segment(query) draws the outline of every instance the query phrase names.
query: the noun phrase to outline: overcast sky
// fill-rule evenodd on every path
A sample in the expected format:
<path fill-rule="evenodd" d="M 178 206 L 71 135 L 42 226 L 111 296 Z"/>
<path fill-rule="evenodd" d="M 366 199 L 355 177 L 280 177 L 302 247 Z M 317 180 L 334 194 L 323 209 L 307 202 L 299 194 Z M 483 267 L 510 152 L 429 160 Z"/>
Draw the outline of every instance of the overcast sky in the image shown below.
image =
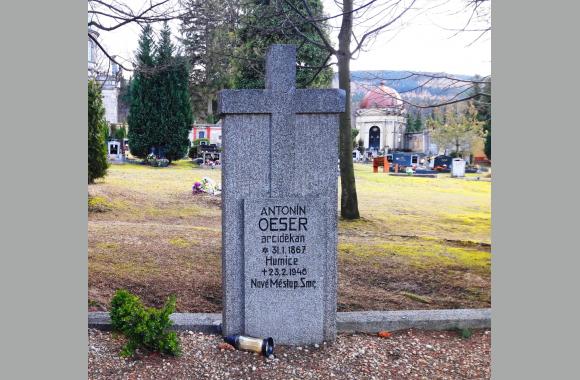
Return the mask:
<path fill-rule="evenodd" d="M 351 64 L 351 70 L 401 70 L 443 72 L 455 74 L 474 74 L 487 75 L 491 73 L 491 47 L 490 34 L 472 43 L 480 33 L 463 32 L 456 35 L 453 29 L 461 28 L 468 20 L 470 12 L 464 10 L 465 0 L 416 0 L 415 9 L 406 14 L 398 24 L 391 30 L 384 32 L 369 45 L 366 51 L 362 52 Z M 129 24 L 114 31 L 101 33 L 101 40 L 111 53 L 127 59 L 132 59 L 135 51 L 140 30 L 139 25 Z M 333 0 L 323 0 L 326 14 L 333 15 L 340 13 Z M 138 10 L 148 4 L 149 0 L 128 0 L 124 2 Z M 335 42 L 338 31 L 334 31 L 331 36 Z M 178 25 L 176 21 L 172 26 L 176 34 Z M 341 18 L 336 18 L 333 22 L 338 25 Z M 365 3 L 369 0 L 355 0 L 355 2 Z M 379 16 L 388 17 L 385 13 Z"/>

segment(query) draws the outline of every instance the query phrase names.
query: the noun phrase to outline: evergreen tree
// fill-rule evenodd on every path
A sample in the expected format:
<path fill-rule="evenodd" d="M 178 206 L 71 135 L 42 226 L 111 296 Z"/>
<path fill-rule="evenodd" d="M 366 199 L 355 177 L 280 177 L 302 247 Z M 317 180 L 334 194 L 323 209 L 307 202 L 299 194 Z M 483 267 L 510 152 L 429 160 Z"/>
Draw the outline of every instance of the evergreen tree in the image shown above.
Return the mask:
<path fill-rule="evenodd" d="M 480 96 L 480 108 L 478 113 L 480 120 L 484 121 L 484 129 L 486 133 L 486 137 L 484 147 L 484 151 L 489 160 L 491 157 L 491 77 L 488 84 L 487 82 L 483 88 L 483 93 L 489 94 L 489 97 L 484 96 Z"/>
<path fill-rule="evenodd" d="M 126 132 L 125 128 L 121 127 L 115 130 L 114 138 L 120 141 L 121 143 L 126 136 Z"/>
<path fill-rule="evenodd" d="M 407 114 L 406 127 L 406 132 L 408 132 L 410 133 L 414 131 L 415 124 L 411 113 L 410 110 Z"/>
<path fill-rule="evenodd" d="M 297 14 L 295 8 L 303 14 L 308 14 L 303 1 L 307 2 L 313 14 L 309 16 L 314 19 L 323 17 L 323 9 L 321 0 L 275 0 L 270 1 L 254 0 L 243 3 L 242 10 L 243 18 L 241 24 L 242 26 L 238 32 L 240 41 L 235 55 L 243 59 L 236 59 L 236 75 L 234 83 L 234 88 L 264 88 L 265 70 L 265 63 L 264 58 L 268 47 L 273 44 L 294 44 L 300 47 L 297 52 L 297 87 L 329 87 L 332 80 L 332 70 L 328 68 L 320 69 L 325 63 L 328 56 L 328 51 L 312 44 L 303 44 L 304 39 L 301 34 L 308 36 L 310 40 L 322 42 L 313 25 Z M 318 26 L 323 30 L 328 28 L 325 23 L 319 22 Z M 300 30 L 295 31 L 294 25 Z"/>
<path fill-rule="evenodd" d="M 414 121 L 414 129 L 413 127 L 414 132 L 421 132 L 423 129 L 423 124 L 421 115 L 420 111 L 419 111 L 415 120 Z"/>
<path fill-rule="evenodd" d="M 236 30 L 239 10 L 239 6 L 236 1 L 226 0 L 181 0 L 185 11 L 181 18 L 181 36 L 180 40 L 191 68 L 190 73 L 190 89 L 193 111 L 197 117 L 208 122 L 214 122 L 214 105 L 218 91 L 231 86 L 233 67 L 232 57 L 234 54 Z"/>
<path fill-rule="evenodd" d="M 141 35 L 137 55 L 137 70 L 132 82 L 131 95 L 131 107 L 128 119 L 129 127 L 129 144 L 131 152 L 135 156 L 143 158 L 153 151 L 156 155 L 167 158 L 170 162 L 182 158 L 186 155 L 189 146 L 188 135 L 192 121 L 191 103 L 188 86 L 189 68 L 185 59 L 174 55 L 175 48 L 171 40 L 171 33 L 169 27 L 166 22 L 160 33 L 160 38 L 155 48 L 152 29 L 149 25 L 145 26 Z"/>
<path fill-rule="evenodd" d="M 483 123 L 483 128 L 486 134 L 484 145 L 484 152 L 489 159 L 491 159 L 491 78 L 489 78 L 487 82 L 482 86 L 478 83 L 474 83 L 473 87 L 472 94 L 479 95 L 473 99 L 477 112 L 477 119 Z M 480 82 L 482 78 L 476 75 L 473 79 Z M 489 94 L 487 95 L 480 95 L 482 94 Z"/>
<path fill-rule="evenodd" d="M 171 41 L 171 32 L 166 22 L 161 32 L 155 62 L 157 70 L 156 77 L 158 92 L 157 103 L 157 127 L 153 136 L 157 151 L 163 151 L 165 157 L 171 161 L 181 159 L 187 154 L 189 145 L 188 136 L 192 121 L 191 103 L 188 85 L 189 70 L 186 60 L 182 57 L 174 57 L 175 48 Z"/>
<path fill-rule="evenodd" d="M 130 88 L 131 90 L 132 79 L 127 80 L 121 75 L 120 81 L 120 85 L 118 99 L 118 105 L 119 123 L 126 123 L 129 109 L 131 104 L 131 95 Z"/>
<path fill-rule="evenodd" d="M 406 132 L 412 133 L 421 132 L 423 129 L 423 123 L 420 111 L 416 111 L 416 117 L 413 117 L 413 113 L 412 110 L 408 110 L 407 117 L 407 123 Z"/>
<path fill-rule="evenodd" d="M 105 176 L 108 167 L 107 158 L 106 135 L 107 131 L 107 123 L 104 117 L 105 111 L 102 101 L 102 97 L 99 85 L 93 79 L 88 82 L 88 183 L 93 183 L 95 179 L 100 178 Z"/>
<path fill-rule="evenodd" d="M 154 50 L 153 31 L 151 26 L 147 24 L 143 28 L 139 41 L 136 57 L 137 64 L 130 90 L 130 108 L 127 120 L 129 127 L 128 135 L 130 152 L 133 156 L 144 158 L 149 154 L 150 149 L 153 145 L 153 138 L 152 133 L 156 127 L 156 116 L 155 118 L 157 93 L 156 92 L 156 82 L 153 73 L 154 64 L 153 57 Z"/>

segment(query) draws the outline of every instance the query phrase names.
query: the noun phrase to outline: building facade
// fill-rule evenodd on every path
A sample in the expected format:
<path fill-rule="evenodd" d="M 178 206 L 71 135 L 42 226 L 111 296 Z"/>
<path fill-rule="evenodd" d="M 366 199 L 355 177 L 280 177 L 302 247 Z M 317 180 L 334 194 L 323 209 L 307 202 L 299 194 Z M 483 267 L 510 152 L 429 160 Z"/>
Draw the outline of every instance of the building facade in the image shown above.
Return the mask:
<path fill-rule="evenodd" d="M 118 102 L 120 86 L 120 79 L 122 75 L 119 66 L 100 53 L 98 45 L 88 36 L 88 78 L 96 80 L 101 86 L 101 89 L 105 111 L 105 118 L 109 125 L 119 123 L 118 112 Z M 98 31 L 89 28 L 88 33 L 91 37 L 98 39 L 99 35 Z"/>
<path fill-rule="evenodd" d="M 111 74 L 107 73 L 98 75 L 96 79 L 102 85 L 101 89 L 105 111 L 105 118 L 109 124 L 119 124 L 118 113 L 118 101 L 120 85 L 120 81 L 117 79 L 118 71 L 118 66 L 113 63 L 112 66 Z"/>
<path fill-rule="evenodd" d="M 401 97 L 397 91 L 381 83 L 380 86 L 373 88 L 366 93 L 359 105 L 359 107 L 355 114 L 355 125 L 359 133 L 357 137 L 357 141 L 362 140 L 365 148 L 365 150 L 377 153 L 380 151 L 387 152 L 405 149 L 406 113 Z"/>
<path fill-rule="evenodd" d="M 88 40 L 88 78 L 95 78 L 96 76 L 97 62 L 98 48 L 95 42 L 89 37 Z M 88 34 L 98 40 L 99 33 L 95 30 L 89 27 Z"/>
<path fill-rule="evenodd" d="M 210 144 L 216 144 L 217 146 L 221 146 L 222 140 L 222 127 L 221 120 L 214 124 L 193 124 L 189 137 L 191 144 L 194 140 L 201 139 L 208 139 Z"/>

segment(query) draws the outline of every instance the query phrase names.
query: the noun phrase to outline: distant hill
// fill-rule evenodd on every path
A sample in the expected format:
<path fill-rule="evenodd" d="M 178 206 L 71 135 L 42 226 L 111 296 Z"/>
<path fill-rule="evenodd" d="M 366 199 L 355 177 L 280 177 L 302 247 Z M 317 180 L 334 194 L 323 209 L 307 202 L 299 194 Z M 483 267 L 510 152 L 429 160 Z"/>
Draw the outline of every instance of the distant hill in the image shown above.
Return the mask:
<path fill-rule="evenodd" d="M 442 78 L 432 78 L 428 76 L 445 76 L 465 80 L 470 80 L 475 76 L 427 72 L 413 72 L 415 75 L 408 71 L 382 70 L 374 71 L 351 71 L 352 100 L 353 105 L 358 105 L 367 91 L 379 85 L 383 81 L 388 86 L 398 91 L 404 100 L 416 104 L 430 104 L 439 103 L 456 95 L 468 87 L 467 83 L 461 82 L 454 84 L 448 79 Z M 338 87 L 338 78 L 336 72 L 333 82 L 334 87 Z M 407 105 L 406 108 L 414 108 Z"/>

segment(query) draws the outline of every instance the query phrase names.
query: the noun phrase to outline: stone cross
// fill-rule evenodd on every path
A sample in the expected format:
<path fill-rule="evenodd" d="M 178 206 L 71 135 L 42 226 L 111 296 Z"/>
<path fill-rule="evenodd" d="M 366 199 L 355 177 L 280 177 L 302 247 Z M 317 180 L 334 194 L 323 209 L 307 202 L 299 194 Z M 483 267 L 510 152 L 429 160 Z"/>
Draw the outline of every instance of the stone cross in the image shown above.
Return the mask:
<path fill-rule="evenodd" d="M 266 90 L 223 90 L 218 97 L 218 111 L 222 116 L 223 163 L 222 168 L 222 220 L 223 334 L 244 334 L 259 337 L 271 336 L 280 344 L 311 344 L 334 339 L 336 334 L 336 270 L 338 154 L 338 115 L 345 110 L 345 92 L 337 89 L 296 89 L 296 48 L 292 45 L 272 45 L 268 51 L 266 59 Z"/>

